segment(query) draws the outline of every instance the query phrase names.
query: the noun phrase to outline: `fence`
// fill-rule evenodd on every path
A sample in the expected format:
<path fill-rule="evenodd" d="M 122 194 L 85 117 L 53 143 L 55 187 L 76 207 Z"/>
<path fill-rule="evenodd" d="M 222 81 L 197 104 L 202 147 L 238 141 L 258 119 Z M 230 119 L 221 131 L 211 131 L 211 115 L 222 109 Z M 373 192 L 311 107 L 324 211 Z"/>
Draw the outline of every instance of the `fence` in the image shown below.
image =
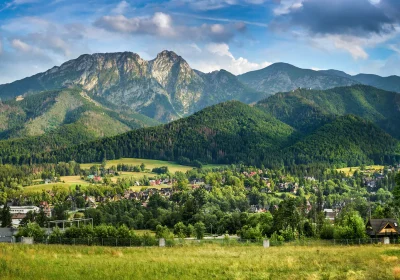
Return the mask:
<path fill-rule="evenodd" d="M 35 239 L 34 244 L 49 244 L 72 245 L 99 246 L 124 247 L 159 246 L 159 240 L 153 236 L 138 236 L 134 238 L 95 238 L 91 237 L 87 238 L 51 238 Z M 270 240 L 269 244 L 271 247 L 278 246 L 330 246 L 352 246 L 359 245 L 384 244 L 383 238 L 368 238 L 366 239 L 341 239 L 323 240 L 303 239 L 288 242 L 280 241 Z M 204 239 L 200 240 L 194 239 L 176 239 L 165 239 L 165 246 L 167 247 L 189 245 L 218 244 L 228 246 L 263 246 L 263 240 L 257 239 L 225 238 Z M 390 240 L 390 244 L 400 244 L 400 239 L 392 238 Z M 20 238 L 15 241 L 20 242 Z"/>

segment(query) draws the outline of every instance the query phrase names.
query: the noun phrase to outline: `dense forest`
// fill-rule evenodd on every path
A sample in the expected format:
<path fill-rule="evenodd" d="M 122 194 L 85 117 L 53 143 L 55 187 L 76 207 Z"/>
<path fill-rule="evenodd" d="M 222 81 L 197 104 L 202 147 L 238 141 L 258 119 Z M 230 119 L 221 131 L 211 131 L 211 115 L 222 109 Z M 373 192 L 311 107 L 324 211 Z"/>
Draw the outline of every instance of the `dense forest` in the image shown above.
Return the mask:
<path fill-rule="evenodd" d="M 99 162 L 123 157 L 157 159 L 176 161 L 183 156 L 189 163 L 196 160 L 205 163 L 244 163 L 250 165 L 275 167 L 284 165 L 307 164 L 318 162 L 330 165 L 343 166 L 373 163 L 394 163 L 399 159 L 398 148 L 398 141 L 370 122 L 355 116 L 338 117 L 308 134 L 300 132 L 270 115 L 257 109 L 236 101 L 231 101 L 207 108 L 189 117 L 161 126 L 139 129 L 113 137 L 61 149 L 63 143 L 57 143 L 57 137 L 50 137 L 16 140 L 12 142 L 0 142 L 0 157 L 3 163 L 25 164 L 67 161 L 88 162 Z M 42 153 L 38 153 L 39 148 L 45 151 L 50 142 L 54 146 L 58 146 L 57 150 Z M 61 139 L 75 136 L 80 137 L 76 129 Z"/>
<path fill-rule="evenodd" d="M 283 93 L 278 93 L 263 100 L 257 103 L 256 107 L 270 113 L 277 118 L 306 134 L 327 123 L 337 116 L 352 114 L 372 122 L 399 140 L 400 134 L 400 125 L 398 121 L 400 117 L 400 95 L 394 92 L 390 92 L 364 85 L 355 85 L 348 87 L 339 87 L 327 90 L 321 90 L 299 89 Z"/>

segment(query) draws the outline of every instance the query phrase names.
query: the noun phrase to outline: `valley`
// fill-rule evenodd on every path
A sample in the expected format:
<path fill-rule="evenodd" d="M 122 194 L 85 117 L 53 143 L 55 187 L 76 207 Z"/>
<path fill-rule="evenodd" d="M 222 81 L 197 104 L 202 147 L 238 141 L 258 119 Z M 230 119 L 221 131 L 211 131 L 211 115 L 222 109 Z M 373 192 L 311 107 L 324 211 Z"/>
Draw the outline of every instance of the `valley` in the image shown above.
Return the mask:
<path fill-rule="evenodd" d="M 155 59 L 147 61 L 132 53 L 121 53 L 84 55 L 46 72 L 0 87 L 0 225 L 15 232 L 13 238 L 30 237 L 35 245 L 32 250 L 19 244 L 10 253 L 27 250 L 41 262 L 52 263 L 48 256 L 54 250 L 58 250 L 57 258 L 65 259 L 72 250 L 79 262 L 99 267 L 98 259 L 113 255 L 116 266 L 125 265 L 126 259 L 145 251 L 142 262 L 152 258 L 158 270 L 163 259 L 154 259 L 154 250 L 162 255 L 164 248 L 155 248 L 160 239 L 165 239 L 171 259 L 168 264 L 170 276 L 199 275 L 197 267 L 192 270 L 175 262 L 180 259 L 182 248 L 205 267 L 210 267 L 211 263 L 201 256 L 207 253 L 247 256 L 269 252 L 262 269 L 254 266 L 250 271 L 220 257 L 213 260 L 214 268 L 208 268 L 216 277 L 230 279 L 244 274 L 270 277 L 302 275 L 307 278 L 322 274 L 334 277 L 374 277 L 379 272 L 397 275 L 397 259 L 387 247 L 362 245 L 359 254 L 379 254 L 379 258 L 374 257 L 343 270 L 343 263 L 360 257 L 350 248 L 333 246 L 339 244 L 383 243 L 383 238 L 372 228 L 378 221 L 386 221 L 397 235 L 395 216 L 400 206 L 400 160 L 399 93 L 376 88 L 385 78 L 354 76 L 335 71 L 314 71 L 278 63 L 264 69 L 236 76 L 224 70 L 206 73 L 191 69 L 188 63 L 174 52 L 162 51 Z M 25 277 L 24 269 L 18 274 L 4 255 L 11 247 L 1 245 L 0 260 L 7 277 Z M 330 261 L 341 254 L 334 267 L 326 260 L 317 260 L 321 251 L 326 251 Z M 131 268 L 136 274 L 158 276 L 152 271 Z M 278 265 L 272 262 L 280 254 L 284 254 L 289 260 Z M 235 267 L 229 274 L 219 268 L 228 264 Z M 368 269 L 371 261 L 381 266 L 379 271 Z M 271 248 L 261 248 L 263 239 L 270 240 Z M 306 266 L 300 255 L 306 251 L 309 258 Z M 51 279 L 59 270 L 53 269 L 46 277 Z M 310 256 L 319 268 L 308 265 Z M 55 225 L 56 221 L 63 221 L 62 230 Z M 390 235 L 388 241 L 395 244 L 397 239 Z M 97 272 L 103 276 L 108 274 L 99 268 Z M 145 248 L 122 248 L 129 245 Z"/>

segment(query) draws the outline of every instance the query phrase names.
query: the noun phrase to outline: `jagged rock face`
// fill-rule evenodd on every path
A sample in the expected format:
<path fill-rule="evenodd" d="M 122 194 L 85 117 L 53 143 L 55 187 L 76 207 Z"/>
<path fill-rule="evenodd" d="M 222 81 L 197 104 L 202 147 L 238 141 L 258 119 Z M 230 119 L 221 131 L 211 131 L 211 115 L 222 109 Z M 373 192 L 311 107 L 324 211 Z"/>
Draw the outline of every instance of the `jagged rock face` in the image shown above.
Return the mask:
<path fill-rule="evenodd" d="M 130 52 L 83 55 L 76 59 L 66 62 L 59 67 L 55 67 L 43 73 L 6 85 L 0 86 L 0 97 L 7 91 L 12 97 L 45 90 L 68 87 L 78 87 L 84 90 L 95 99 L 108 102 L 122 108 L 129 108 L 161 121 L 168 121 L 188 115 L 207 106 L 232 99 L 253 102 L 261 99 L 264 95 L 248 88 L 240 83 L 235 76 L 225 71 L 219 71 L 215 73 L 206 74 L 193 70 L 185 60 L 173 52 L 163 51 L 154 59 L 150 61 L 143 60 L 139 55 Z"/>

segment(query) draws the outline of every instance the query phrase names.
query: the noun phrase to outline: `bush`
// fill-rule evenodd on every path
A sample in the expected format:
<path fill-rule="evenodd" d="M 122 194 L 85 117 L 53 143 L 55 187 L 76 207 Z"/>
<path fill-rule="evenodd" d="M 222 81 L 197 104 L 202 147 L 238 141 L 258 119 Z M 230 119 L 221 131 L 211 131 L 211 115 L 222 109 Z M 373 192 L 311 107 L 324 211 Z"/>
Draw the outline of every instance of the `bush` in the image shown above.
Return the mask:
<path fill-rule="evenodd" d="M 169 170 L 167 166 L 163 166 L 161 167 L 153 168 L 152 171 L 153 172 L 157 174 L 166 174 L 170 171 Z"/>
<path fill-rule="evenodd" d="M 283 243 L 285 239 L 283 238 L 285 237 L 283 237 L 276 232 L 275 232 L 271 235 L 270 239 L 271 245 L 274 244 L 276 244 Z"/>
<path fill-rule="evenodd" d="M 19 228 L 18 232 L 16 236 L 19 237 L 34 237 L 32 238 L 36 241 L 42 241 L 45 236 L 45 232 L 38 224 L 33 222 L 34 223 L 29 223 L 24 227 Z"/>
<path fill-rule="evenodd" d="M 191 224 L 189 224 L 186 228 L 185 232 L 186 236 L 187 237 L 191 237 L 195 235 L 195 229 L 193 225 Z"/>
<path fill-rule="evenodd" d="M 334 226 L 328 221 L 326 221 L 322 226 L 320 234 L 320 238 L 323 239 L 333 239 L 334 237 Z"/>
<path fill-rule="evenodd" d="M 171 232 L 170 231 L 167 226 L 156 225 L 156 238 L 160 238 L 171 239 L 171 236 L 173 240 L 173 236 Z"/>
<path fill-rule="evenodd" d="M 255 227 L 251 227 L 247 225 L 243 227 L 242 228 L 240 231 L 238 231 L 239 236 L 243 239 L 256 240 L 261 240 L 263 237 L 261 232 L 259 226 Z"/>
<path fill-rule="evenodd" d="M 365 229 L 364 221 L 363 220 L 357 211 L 349 211 L 343 213 L 339 218 L 336 225 L 335 224 L 334 235 L 335 239 L 354 239 L 363 238 L 366 236 Z"/>
<path fill-rule="evenodd" d="M 199 240 L 204 238 L 204 236 L 206 228 L 203 222 L 198 222 L 194 225 L 194 229 L 197 240 L 198 238 Z"/>
<path fill-rule="evenodd" d="M 185 238 L 186 234 L 187 228 L 184 224 L 183 222 L 178 222 L 180 223 L 175 224 L 174 229 L 174 234 L 179 238 Z"/>

